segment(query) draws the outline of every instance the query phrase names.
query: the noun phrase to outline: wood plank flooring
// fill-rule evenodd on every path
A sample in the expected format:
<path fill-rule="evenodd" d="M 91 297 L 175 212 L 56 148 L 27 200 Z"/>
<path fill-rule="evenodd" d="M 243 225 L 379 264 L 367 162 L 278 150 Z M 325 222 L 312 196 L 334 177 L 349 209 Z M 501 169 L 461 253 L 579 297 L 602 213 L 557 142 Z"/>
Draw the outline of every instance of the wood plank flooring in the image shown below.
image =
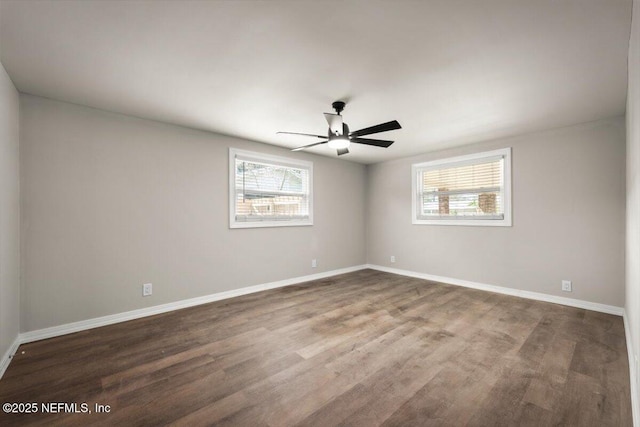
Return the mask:
<path fill-rule="evenodd" d="M 329 426 L 527 426 L 632 426 L 627 353 L 622 319 L 616 316 L 410 278 L 371 270 L 362 271 L 222 301 L 37 342 L 21 346 L 0 383 L 0 402 L 71 403 L 86 403 L 93 413 L 15 414 L 0 413 L 0 425 L 108 426 L 112 425 Z M 110 413 L 95 413 L 95 404 L 110 405 Z"/>

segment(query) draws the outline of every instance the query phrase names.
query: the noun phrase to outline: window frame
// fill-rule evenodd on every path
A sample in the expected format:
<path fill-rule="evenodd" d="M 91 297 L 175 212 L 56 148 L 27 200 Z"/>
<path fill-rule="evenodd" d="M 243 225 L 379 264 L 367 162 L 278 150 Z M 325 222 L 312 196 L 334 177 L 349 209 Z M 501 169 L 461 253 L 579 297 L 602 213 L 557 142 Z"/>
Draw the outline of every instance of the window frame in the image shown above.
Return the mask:
<path fill-rule="evenodd" d="M 419 225 L 447 225 L 470 226 L 512 226 L 512 204 L 511 177 L 512 173 L 511 162 L 511 147 L 506 148 L 441 159 L 425 162 L 412 164 L 411 172 L 412 186 L 412 224 Z M 503 167 L 504 183 L 504 219 L 480 219 L 471 217 L 467 218 L 445 219 L 421 219 L 418 215 L 419 197 L 418 193 L 419 189 L 418 176 L 419 172 L 426 168 L 439 168 L 454 167 L 462 163 L 475 161 L 481 159 L 488 159 L 502 156 L 504 159 Z"/>
<path fill-rule="evenodd" d="M 229 147 L 229 228 L 254 228 L 277 227 L 306 226 L 313 226 L 313 162 L 251 151 Z M 308 218 L 301 219 L 256 221 L 236 221 L 236 186 L 235 161 L 238 156 L 261 163 L 271 164 L 272 165 L 307 169 L 309 172 L 309 184 L 308 193 L 309 213 Z"/>

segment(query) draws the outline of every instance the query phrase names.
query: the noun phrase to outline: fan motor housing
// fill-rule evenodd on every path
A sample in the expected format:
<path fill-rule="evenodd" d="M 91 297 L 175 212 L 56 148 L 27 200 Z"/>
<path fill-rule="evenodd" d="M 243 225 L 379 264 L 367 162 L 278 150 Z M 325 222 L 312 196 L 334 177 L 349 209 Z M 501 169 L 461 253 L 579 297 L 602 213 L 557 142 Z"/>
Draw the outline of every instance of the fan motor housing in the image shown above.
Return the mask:
<path fill-rule="evenodd" d="M 329 127 L 328 134 L 328 139 L 330 140 L 339 137 L 349 137 L 349 128 L 347 124 L 343 122 L 343 130 L 342 135 L 336 135 L 332 133 L 330 128 Z"/>

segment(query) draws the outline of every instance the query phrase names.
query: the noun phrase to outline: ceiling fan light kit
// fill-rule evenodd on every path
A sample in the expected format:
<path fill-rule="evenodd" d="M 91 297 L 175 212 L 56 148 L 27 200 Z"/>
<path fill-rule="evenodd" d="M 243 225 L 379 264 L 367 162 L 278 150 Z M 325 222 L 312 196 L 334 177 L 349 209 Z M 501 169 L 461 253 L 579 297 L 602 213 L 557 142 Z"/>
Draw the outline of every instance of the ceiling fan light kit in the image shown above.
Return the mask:
<path fill-rule="evenodd" d="M 325 118 L 329 126 L 327 136 L 303 133 L 291 132 L 278 132 L 278 134 L 284 134 L 304 136 L 323 139 L 327 140 L 306 145 L 292 149 L 292 151 L 297 151 L 327 143 L 330 148 L 336 149 L 339 156 L 349 152 L 348 148 L 351 143 L 355 143 L 386 148 L 393 144 L 394 141 L 365 138 L 359 138 L 362 136 L 389 131 L 401 128 L 399 122 L 395 120 L 355 131 L 351 133 L 347 124 L 343 122 L 341 114 L 346 104 L 342 101 L 334 101 L 332 106 L 336 113 L 324 113 Z"/>
<path fill-rule="evenodd" d="M 328 145 L 330 148 L 337 149 L 342 149 L 347 148 L 350 146 L 350 142 L 348 138 L 343 136 L 338 136 L 340 137 L 333 138 L 328 141 Z"/>

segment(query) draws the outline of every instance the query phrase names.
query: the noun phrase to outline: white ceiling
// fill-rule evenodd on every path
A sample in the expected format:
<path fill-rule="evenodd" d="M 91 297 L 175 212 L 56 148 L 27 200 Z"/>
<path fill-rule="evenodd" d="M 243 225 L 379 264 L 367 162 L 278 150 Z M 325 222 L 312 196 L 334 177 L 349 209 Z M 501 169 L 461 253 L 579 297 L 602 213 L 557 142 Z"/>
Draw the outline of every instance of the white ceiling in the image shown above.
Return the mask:
<path fill-rule="evenodd" d="M 276 136 L 277 130 L 325 134 L 327 127 L 322 112 L 331 112 L 331 102 L 340 99 L 348 101 L 343 116 L 351 131 L 397 118 L 404 129 L 372 136 L 397 141 L 388 149 L 352 144 L 351 153 L 341 159 L 370 163 L 468 143 L 568 125 L 625 114 L 627 54 L 632 0 L 374 1 L 241 1 L 173 2 L 129 1 L 0 1 L 0 59 L 19 91 L 107 110 L 232 135 L 291 148 L 313 142 L 307 138 Z M 335 157 L 336 153 L 325 145 L 308 151 Z"/>

